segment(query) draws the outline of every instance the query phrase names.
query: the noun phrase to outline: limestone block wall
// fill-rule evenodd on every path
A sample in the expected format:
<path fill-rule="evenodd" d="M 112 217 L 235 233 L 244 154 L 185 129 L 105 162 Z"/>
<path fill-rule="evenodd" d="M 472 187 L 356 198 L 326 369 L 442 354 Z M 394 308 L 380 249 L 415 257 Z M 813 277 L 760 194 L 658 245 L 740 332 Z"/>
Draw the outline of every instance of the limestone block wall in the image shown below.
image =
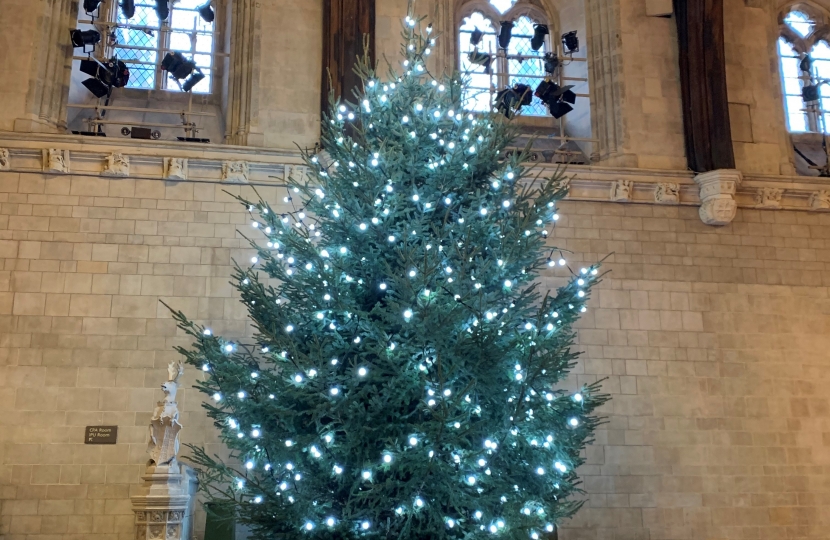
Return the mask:
<path fill-rule="evenodd" d="M 572 201 L 562 204 L 562 218 L 552 243 L 571 251 L 573 269 L 611 253 L 607 274 L 580 326 L 579 345 L 585 352 L 568 385 L 605 378 L 604 389 L 614 397 L 582 473 L 589 499 L 584 510 L 562 530 L 562 540 L 746 538 L 824 539 L 830 520 L 830 301 L 828 297 L 830 253 L 830 215 L 804 212 L 740 209 L 734 223 L 718 230 L 701 224 L 696 208 Z M 225 193 L 251 189 L 203 181 L 167 182 L 157 179 L 106 179 L 93 175 L 48 175 L 25 171 L 0 173 L 0 409 L 0 535 L 6 540 L 133 539 L 130 498 L 146 459 L 146 426 L 175 344 L 184 344 L 160 299 L 230 337 L 242 338 L 249 333 L 245 313 L 228 283 L 232 260 L 249 256 L 237 229 L 247 225 L 247 213 Z M 210 443 L 213 438 L 194 391 L 180 392 L 184 442 Z M 119 441 L 115 446 L 82 445 L 84 425 L 119 425 Z M 258 186 L 259 192 L 276 204 L 285 195 L 278 187 Z M 564 273 L 545 275 L 545 285 L 556 287 Z M 188 382 L 200 375 L 189 370 Z"/>

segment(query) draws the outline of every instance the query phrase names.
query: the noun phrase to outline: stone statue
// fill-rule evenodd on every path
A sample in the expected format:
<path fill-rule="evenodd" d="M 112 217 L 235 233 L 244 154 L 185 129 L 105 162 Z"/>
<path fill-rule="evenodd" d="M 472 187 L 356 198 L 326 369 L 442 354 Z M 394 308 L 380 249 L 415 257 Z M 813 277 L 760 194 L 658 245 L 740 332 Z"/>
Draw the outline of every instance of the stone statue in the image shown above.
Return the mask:
<path fill-rule="evenodd" d="M 809 200 L 810 207 L 814 210 L 830 210 L 830 191 L 822 190 L 811 193 Z"/>
<path fill-rule="evenodd" d="M 150 464 L 161 465 L 175 465 L 179 447 L 178 434 L 182 427 L 179 421 L 179 411 L 177 407 L 176 396 L 179 384 L 178 380 L 184 372 L 184 366 L 182 362 L 168 364 L 168 381 L 161 385 L 165 397 L 163 401 L 158 402 L 150 422 L 149 431 L 150 438 L 148 446 L 148 453 L 150 453 Z"/>
<path fill-rule="evenodd" d="M 654 201 L 659 204 L 679 204 L 679 196 L 680 188 L 678 183 L 658 183 L 655 189 L 654 196 Z"/>
<path fill-rule="evenodd" d="M 43 150 L 43 168 L 44 172 L 63 173 L 69 173 L 69 151 L 51 148 Z"/>
<path fill-rule="evenodd" d="M 129 176 L 130 170 L 130 164 L 128 156 L 118 152 L 109 155 L 105 163 L 105 167 L 101 174 L 105 176 L 112 176 L 125 177 Z"/>
<path fill-rule="evenodd" d="M 9 150 L 4 148 L 0 148 L 0 171 L 6 171 L 10 170 L 10 157 Z"/>
<path fill-rule="evenodd" d="M 244 161 L 224 161 L 222 164 L 222 181 L 228 183 L 248 184 L 249 179 L 249 164 Z"/>
<path fill-rule="evenodd" d="M 164 167 L 164 178 L 174 180 L 186 180 L 188 172 L 188 160 L 185 158 L 165 158 Z"/>
<path fill-rule="evenodd" d="M 778 188 L 762 187 L 764 188 L 759 188 L 755 195 L 755 200 L 757 207 L 764 208 L 774 209 L 781 208 L 781 201 L 783 193 L 783 190 Z"/>
<path fill-rule="evenodd" d="M 631 200 L 633 186 L 633 182 L 630 180 L 617 180 L 611 187 L 611 192 L 610 197 L 612 201 L 620 202 L 629 201 Z"/>
<path fill-rule="evenodd" d="M 179 414 L 176 398 L 180 378 L 184 371 L 184 364 L 180 361 L 169 364 L 167 381 L 161 385 L 165 395 L 164 400 L 157 403 L 149 426 L 150 438 L 148 448 L 151 458 L 142 477 L 143 482 L 135 488 L 130 497 L 135 515 L 135 540 L 190 540 L 193 528 L 193 518 L 198 482 L 195 472 L 186 465 L 178 463 L 176 458 L 179 446 L 178 436 L 181 426 L 178 421 Z"/>

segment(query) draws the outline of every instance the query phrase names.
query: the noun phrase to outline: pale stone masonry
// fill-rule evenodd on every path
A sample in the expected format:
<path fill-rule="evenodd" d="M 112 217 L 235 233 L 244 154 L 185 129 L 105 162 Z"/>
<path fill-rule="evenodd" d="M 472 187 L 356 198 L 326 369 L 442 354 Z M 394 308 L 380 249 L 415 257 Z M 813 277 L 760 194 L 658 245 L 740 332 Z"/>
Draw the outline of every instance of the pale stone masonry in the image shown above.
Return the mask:
<path fill-rule="evenodd" d="M 563 203 L 562 218 L 552 242 L 574 252 L 570 266 L 575 269 L 613 252 L 605 268 L 609 270 L 580 325 L 579 344 L 586 351 L 568 384 L 605 379 L 604 389 L 614 397 L 582 473 L 589 499 L 585 509 L 563 530 L 562 539 L 638 539 L 826 538 L 830 520 L 830 304 L 830 215 L 804 212 L 739 209 L 733 223 L 718 229 L 701 223 L 697 207 L 584 202 Z M 184 344 L 160 299 L 228 336 L 240 338 L 250 333 L 245 312 L 228 283 L 233 259 L 244 261 L 251 256 L 236 229 L 247 226 L 247 213 L 223 191 L 250 193 L 251 187 L 212 183 L 0 172 L 0 415 L 0 534 L 6 540 L 132 539 L 134 517 L 129 503 L 146 463 L 146 427 L 153 404 L 161 398 L 157 374 L 178 357 L 171 347 Z M 199 407 L 201 397 L 188 387 L 199 374 L 189 369 L 179 396 L 185 442 L 212 442 L 209 423 Z M 82 445 L 85 425 L 119 425 L 118 445 Z M 285 194 L 281 188 L 257 187 L 275 205 Z M 564 273 L 545 276 L 545 286 L 557 286 Z"/>

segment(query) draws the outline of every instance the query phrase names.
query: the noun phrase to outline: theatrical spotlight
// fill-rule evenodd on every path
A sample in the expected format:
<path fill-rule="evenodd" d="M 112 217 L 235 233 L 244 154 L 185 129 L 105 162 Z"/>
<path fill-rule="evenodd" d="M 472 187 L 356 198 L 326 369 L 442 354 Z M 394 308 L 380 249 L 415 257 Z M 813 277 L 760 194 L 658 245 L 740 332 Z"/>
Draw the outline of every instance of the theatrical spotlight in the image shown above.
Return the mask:
<path fill-rule="evenodd" d="M 478 46 L 482 39 L 484 34 L 481 30 L 476 27 L 472 32 L 470 38 L 470 44 L 475 47 Z"/>
<path fill-rule="evenodd" d="M 168 19 L 170 11 L 169 8 L 169 0 L 155 0 L 156 6 L 155 11 L 160 21 L 164 21 Z"/>
<path fill-rule="evenodd" d="M 135 14 L 135 0 L 122 0 L 120 5 L 123 16 L 127 19 L 131 19 Z"/>
<path fill-rule="evenodd" d="M 566 85 L 561 87 L 554 83 L 547 81 L 542 81 L 537 88 L 535 94 L 543 102 L 548 105 L 550 113 L 554 118 L 558 119 L 574 109 L 572 106 L 575 102 L 576 98 L 576 94 L 572 91 L 573 85 Z"/>
<path fill-rule="evenodd" d="M 545 36 L 549 35 L 549 30 L 547 25 L 540 24 L 536 24 L 534 27 L 534 34 L 531 40 L 531 46 L 532 50 L 537 51 L 544 45 Z"/>
<path fill-rule="evenodd" d="M 112 58 L 104 64 L 95 59 L 82 60 L 80 63 L 80 71 L 92 76 L 82 83 L 89 91 L 99 98 L 109 95 L 110 92 L 113 87 L 120 88 L 126 86 L 129 80 L 130 73 L 125 63 L 115 58 Z"/>
<path fill-rule="evenodd" d="M 193 90 L 191 89 L 206 77 L 199 68 L 198 69 L 193 61 L 186 58 L 179 52 L 170 52 L 164 57 L 161 64 L 162 69 L 169 72 L 172 78 L 174 78 L 179 85 L 182 91 L 187 92 Z M 183 84 L 181 81 L 186 78 Z"/>
<path fill-rule="evenodd" d="M 70 31 L 71 42 L 74 48 L 83 48 L 83 52 L 86 53 L 90 52 L 94 50 L 94 46 L 101 41 L 101 34 L 95 30 L 87 30 L 83 31 L 76 29 Z M 86 50 L 87 45 L 91 47 L 90 51 Z"/>
<path fill-rule="evenodd" d="M 486 53 L 473 50 L 468 55 L 468 59 L 471 63 L 475 65 L 479 65 L 484 67 L 484 72 L 490 75 L 491 71 L 491 65 L 492 59 L 490 55 Z"/>
<path fill-rule="evenodd" d="M 85 13 L 89 14 L 97 10 L 102 0 L 83 0 L 83 6 Z"/>
<path fill-rule="evenodd" d="M 544 68 L 545 72 L 549 75 L 553 75 L 556 71 L 560 64 L 557 54 L 555 52 L 551 53 L 545 53 L 543 60 Z"/>
<path fill-rule="evenodd" d="M 808 102 L 814 102 L 819 100 L 819 86 L 817 85 L 810 84 L 802 87 L 802 97 L 803 101 Z"/>
<path fill-rule="evenodd" d="M 162 70 L 168 71 L 172 77 L 178 80 L 184 79 L 189 76 L 195 67 L 195 63 L 191 60 L 186 59 L 180 52 L 170 52 L 166 54 L 161 63 Z"/>
<path fill-rule="evenodd" d="M 213 23 L 215 18 L 215 13 L 211 6 L 211 2 L 209 0 L 207 3 L 197 9 L 198 13 L 205 22 L 209 23 Z"/>
<path fill-rule="evenodd" d="M 571 54 L 579 51 L 579 40 L 577 36 L 577 31 L 573 30 L 562 35 L 562 41 L 564 48 L 565 54 Z"/>
<path fill-rule="evenodd" d="M 499 47 L 503 49 L 507 49 L 512 38 L 512 33 L 514 25 L 514 21 L 502 21 L 500 24 L 500 30 L 498 40 Z"/>
<path fill-rule="evenodd" d="M 533 95 L 530 86 L 523 84 L 516 84 L 511 88 L 506 88 L 500 91 L 496 97 L 496 105 L 498 110 L 508 118 L 512 118 L 515 112 L 519 110 L 525 105 L 531 105 Z"/>
<path fill-rule="evenodd" d="M 201 70 L 197 67 L 181 86 L 182 92 L 189 92 L 200 82 L 206 77 Z"/>

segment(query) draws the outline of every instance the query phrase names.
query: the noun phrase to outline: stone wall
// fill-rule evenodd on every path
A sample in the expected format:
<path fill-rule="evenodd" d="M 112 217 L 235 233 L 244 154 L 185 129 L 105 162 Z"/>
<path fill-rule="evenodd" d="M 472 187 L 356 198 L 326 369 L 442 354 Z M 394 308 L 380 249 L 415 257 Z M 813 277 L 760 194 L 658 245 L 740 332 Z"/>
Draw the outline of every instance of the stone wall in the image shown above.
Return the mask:
<path fill-rule="evenodd" d="M 607 61 L 593 86 L 613 90 L 615 104 L 596 104 L 592 113 L 576 111 L 567 117 L 573 135 L 587 137 L 589 119 L 599 126 L 596 130 L 619 130 L 610 155 L 600 152 L 608 165 L 668 170 L 686 170 L 675 22 L 673 18 L 646 16 L 646 3 L 623 0 L 584 1 L 575 3 L 535 0 L 566 28 L 579 28 L 584 54 L 591 58 L 590 46 L 609 50 Z M 288 0 L 280 2 L 235 1 L 250 6 L 252 23 L 245 27 L 250 39 L 232 35 L 235 25 L 222 29 L 232 51 L 233 68 L 249 82 L 242 95 L 234 96 L 234 112 L 230 113 L 215 105 L 226 98 L 218 95 L 206 109 L 197 98 L 197 109 L 215 112 L 217 117 L 202 117 L 203 135 L 215 142 L 227 141 L 271 148 L 294 149 L 294 145 L 313 146 L 319 136 L 319 97 L 322 73 L 322 0 Z M 725 0 L 725 34 L 729 100 L 737 166 L 749 174 L 794 175 L 790 138 L 786 131 L 775 45 L 777 37 L 777 14 L 784 2 L 768 0 Z M 45 91 L 58 92 L 47 83 L 65 74 L 57 67 L 42 69 L 44 52 L 55 40 L 71 55 L 62 30 L 59 39 L 47 37 L 56 17 L 63 13 L 57 2 L 8 0 L 12 4 L 0 12 L 0 27 L 6 28 L 0 66 L 6 76 L 0 86 L 0 130 L 53 131 L 60 129 L 49 123 L 62 110 L 43 96 Z M 441 37 L 431 64 L 438 71 L 455 68 L 453 17 L 462 0 L 422 0 L 415 5 L 416 12 L 433 17 Z M 377 59 L 397 65 L 401 21 L 407 10 L 406 0 L 378 1 L 376 27 Z M 114 104 L 120 106 L 142 105 L 135 93 L 116 92 Z M 153 97 L 146 103 L 161 109 L 180 110 L 184 105 Z M 142 119 L 141 115 L 112 112 L 113 118 Z M 572 76 L 586 76 L 582 65 L 570 67 Z M 68 110 L 69 121 L 90 111 Z M 593 28 L 585 24 L 588 7 L 593 10 Z M 181 134 L 180 130 L 163 130 L 166 139 Z M 75 120 L 71 129 L 84 129 L 84 124 Z M 830 7 L 828 0 L 817 0 L 818 4 Z M 225 119 L 241 114 L 236 123 Z M 82 88 L 79 94 L 85 99 L 89 94 Z M 110 129 L 116 137 L 120 126 Z"/>
<path fill-rule="evenodd" d="M 552 242 L 574 252 L 572 268 L 610 254 L 606 276 L 580 325 L 579 344 L 586 352 L 568 384 L 605 379 L 604 388 L 614 397 L 606 409 L 609 421 L 598 433 L 582 473 L 590 500 L 576 519 L 566 524 L 562 539 L 825 538 L 830 519 L 830 336 L 829 266 L 830 262 L 830 215 L 802 212 L 741 209 L 732 225 L 718 229 L 701 224 L 695 208 L 574 201 L 563 204 L 563 218 Z M 129 498 L 145 463 L 146 426 L 176 344 L 184 344 L 160 299 L 231 338 L 247 335 L 246 314 L 228 283 L 232 260 L 249 256 L 236 229 L 247 222 L 246 212 L 222 190 L 250 190 L 211 182 L 167 182 L 157 179 L 104 179 L 91 174 L 69 176 L 24 172 L 0 173 L 0 429 L 0 534 L 7 540 L 133 539 Z M 180 393 L 184 442 L 211 442 L 211 427 L 199 407 L 200 396 L 190 389 Z M 82 445 L 84 425 L 118 424 L 120 438 L 115 446 Z M 273 202 L 283 200 L 279 187 L 259 186 L 260 193 Z M 545 284 L 554 287 L 562 274 L 545 276 Z M 188 383 L 200 375 L 189 369 Z"/>

